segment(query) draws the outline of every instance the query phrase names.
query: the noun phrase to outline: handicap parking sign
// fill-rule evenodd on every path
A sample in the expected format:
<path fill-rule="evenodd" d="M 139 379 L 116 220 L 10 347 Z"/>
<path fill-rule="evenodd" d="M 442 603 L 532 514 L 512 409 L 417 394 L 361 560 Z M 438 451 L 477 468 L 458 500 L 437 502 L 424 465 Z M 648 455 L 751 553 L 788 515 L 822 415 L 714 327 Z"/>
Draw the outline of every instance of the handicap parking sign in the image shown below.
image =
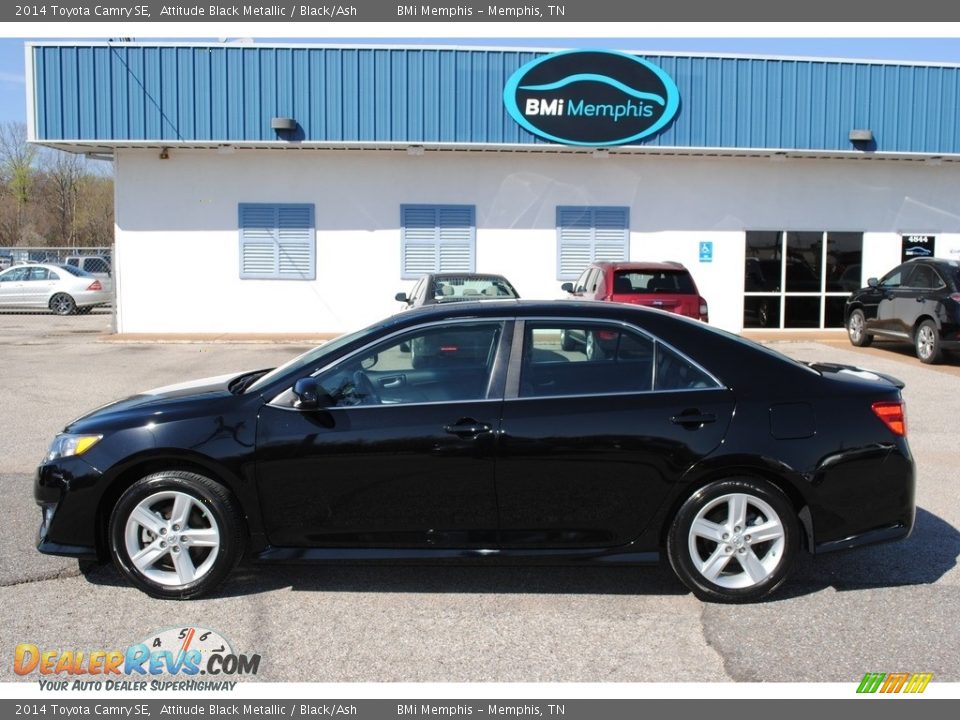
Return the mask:
<path fill-rule="evenodd" d="M 699 244 L 699 262 L 712 262 L 713 256 L 713 241 L 701 241 Z"/>

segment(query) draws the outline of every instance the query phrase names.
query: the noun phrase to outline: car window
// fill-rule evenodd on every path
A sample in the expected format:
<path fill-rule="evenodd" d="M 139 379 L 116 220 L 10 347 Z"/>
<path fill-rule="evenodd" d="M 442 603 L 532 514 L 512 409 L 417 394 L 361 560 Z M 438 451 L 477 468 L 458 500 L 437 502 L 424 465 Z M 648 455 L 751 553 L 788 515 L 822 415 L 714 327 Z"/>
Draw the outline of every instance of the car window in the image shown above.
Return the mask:
<path fill-rule="evenodd" d="M 705 372 L 688 359 L 682 356 L 662 343 L 657 343 L 657 355 L 655 389 L 659 391 L 666 391 L 717 388 L 719 384 Z"/>
<path fill-rule="evenodd" d="M 574 293 L 580 293 L 585 292 L 587 284 L 588 277 L 593 269 L 587 267 L 581 274 L 577 280 L 574 285 Z"/>
<path fill-rule="evenodd" d="M 943 286 L 944 284 L 934 269 L 927 265 L 918 264 L 914 267 L 909 277 L 908 283 L 910 287 L 924 289 L 935 289 Z"/>
<path fill-rule="evenodd" d="M 880 287 L 889 288 L 896 288 L 901 286 L 901 281 L 903 266 L 899 266 L 885 275 L 879 282 Z"/>
<path fill-rule="evenodd" d="M 602 273 L 601 269 L 595 268 L 591 272 L 587 280 L 587 292 L 592 293 L 596 293 L 597 289 Z"/>
<path fill-rule="evenodd" d="M 27 280 L 32 281 L 43 281 L 48 280 L 49 272 L 46 268 L 36 267 L 30 269 L 30 271 Z"/>
<path fill-rule="evenodd" d="M 662 293 L 691 294 L 695 293 L 693 280 L 687 271 L 628 270 L 615 271 L 613 294 L 641 294 Z"/>
<path fill-rule="evenodd" d="M 29 269 L 30 268 L 14 268 L 0 275 L 0 281 L 4 282 L 23 281 Z"/>
<path fill-rule="evenodd" d="M 608 325 L 569 323 L 530 324 L 526 328 L 519 391 L 519 397 L 532 397 L 650 391 L 653 385 L 654 350 L 652 339 Z"/>
<path fill-rule="evenodd" d="M 56 281 L 60 279 L 59 275 L 55 272 L 53 271 L 49 271 L 48 274 L 48 280 Z"/>
<path fill-rule="evenodd" d="M 524 356 L 521 371 L 519 397 L 540 397 L 702 389 L 720 387 L 719 383 L 694 363 L 660 342 L 634 331 L 607 325 L 567 323 L 529 324 L 525 332 Z"/>
<path fill-rule="evenodd" d="M 486 398 L 497 344 L 502 330 L 502 322 L 488 323 L 460 323 L 418 329 L 360 352 L 323 373 L 318 379 L 322 389 L 332 401 L 328 406 L 341 407 L 477 400 Z"/>
<path fill-rule="evenodd" d="M 460 277 L 445 275 L 435 281 L 435 299 L 439 302 L 445 302 L 497 298 L 509 299 L 518 297 L 515 291 L 505 278 L 498 276 L 464 276 Z"/>
<path fill-rule="evenodd" d="M 68 258 L 67 260 L 67 264 L 75 267 L 79 266 L 79 258 Z"/>
<path fill-rule="evenodd" d="M 93 278 L 94 276 L 90 273 L 86 271 L 72 265 L 59 265 L 58 267 L 71 274 L 78 277 L 88 277 Z"/>

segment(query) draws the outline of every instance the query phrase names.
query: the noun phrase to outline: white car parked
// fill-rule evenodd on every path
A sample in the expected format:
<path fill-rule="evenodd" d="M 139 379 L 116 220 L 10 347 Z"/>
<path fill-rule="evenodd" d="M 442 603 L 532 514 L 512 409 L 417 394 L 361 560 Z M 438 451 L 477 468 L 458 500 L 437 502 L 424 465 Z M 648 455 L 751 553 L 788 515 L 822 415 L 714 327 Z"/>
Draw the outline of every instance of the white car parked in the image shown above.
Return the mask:
<path fill-rule="evenodd" d="M 14 266 L 0 273 L 0 309 L 21 309 L 46 308 L 59 315 L 68 315 L 88 312 L 94 307 L 110 303 L 112 299 L 109 290 L 105 289 L 100 279 L 87 272 L 69 265 L 38 264 L 33 263 Z"/>

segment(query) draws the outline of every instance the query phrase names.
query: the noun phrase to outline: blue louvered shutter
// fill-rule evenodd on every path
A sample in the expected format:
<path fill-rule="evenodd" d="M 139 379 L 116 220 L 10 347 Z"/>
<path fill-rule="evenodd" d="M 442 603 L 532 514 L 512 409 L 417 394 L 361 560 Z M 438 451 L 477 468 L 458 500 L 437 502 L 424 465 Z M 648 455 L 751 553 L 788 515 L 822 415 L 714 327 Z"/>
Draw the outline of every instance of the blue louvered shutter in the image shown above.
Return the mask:
<path fill-rule="evenodd" d="M 557 208 L 557 232 L 558 240 L 557 263 L 557 277 L 561 280 L 575 280 L 592 261 L 623 261 L 629 259 L 629 207 L 587 207 L 563 206 Z"/>
<path fill-rule="evenodd" d="M 413 279 L 430 272 L 473 272 L 475 267 L 475 241 L 476 235 L 474 206 L 444 205 L 402 205 L 401 210 L 402 260 L 401 275 L 403 279 Z"/>
<path fill-rule="evenodd" d="M 313 204 L 272 204 L 244 203 L 239 205 L 240 250 L 240 278 L 245 279 L 270 279 L 313 280 L 316 276 L 316 251 L 314 209 Z"/>

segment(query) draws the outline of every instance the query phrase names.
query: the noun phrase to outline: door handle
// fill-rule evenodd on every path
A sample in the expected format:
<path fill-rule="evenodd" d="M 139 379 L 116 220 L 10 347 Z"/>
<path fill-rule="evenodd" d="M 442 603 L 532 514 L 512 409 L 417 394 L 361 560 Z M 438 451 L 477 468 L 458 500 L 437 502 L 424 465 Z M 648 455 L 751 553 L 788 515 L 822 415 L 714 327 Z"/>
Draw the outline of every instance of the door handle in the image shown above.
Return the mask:
<path fill-rule="evenodd" d="M 680 425 L 688 429 L 697 429 L 705 424 L 716 422 L 717 418 L 714 413 L 702 413 L 697 410 L 689 410 L 681 413 L 670 418 L 670 421 L 674 424 Z"/>
<path fill-rule="evenodd" d="M 470 419 L 466 419 L 454 424 L 444 426 L 444 431 L 450 434 L 456 435 L 459 437 L 474 437 L 483 434 L 488 433 L 492 431 L 492 426 L 488 424 L 475 421 Z"/>
<path fill-rule="evenodd" d="M 393 376 L 382 378 L 380 382 L 381 387 L 388 389 L 400 387 L 403 383 L 406 377 L 401 375 L 399 376 Z"/>

